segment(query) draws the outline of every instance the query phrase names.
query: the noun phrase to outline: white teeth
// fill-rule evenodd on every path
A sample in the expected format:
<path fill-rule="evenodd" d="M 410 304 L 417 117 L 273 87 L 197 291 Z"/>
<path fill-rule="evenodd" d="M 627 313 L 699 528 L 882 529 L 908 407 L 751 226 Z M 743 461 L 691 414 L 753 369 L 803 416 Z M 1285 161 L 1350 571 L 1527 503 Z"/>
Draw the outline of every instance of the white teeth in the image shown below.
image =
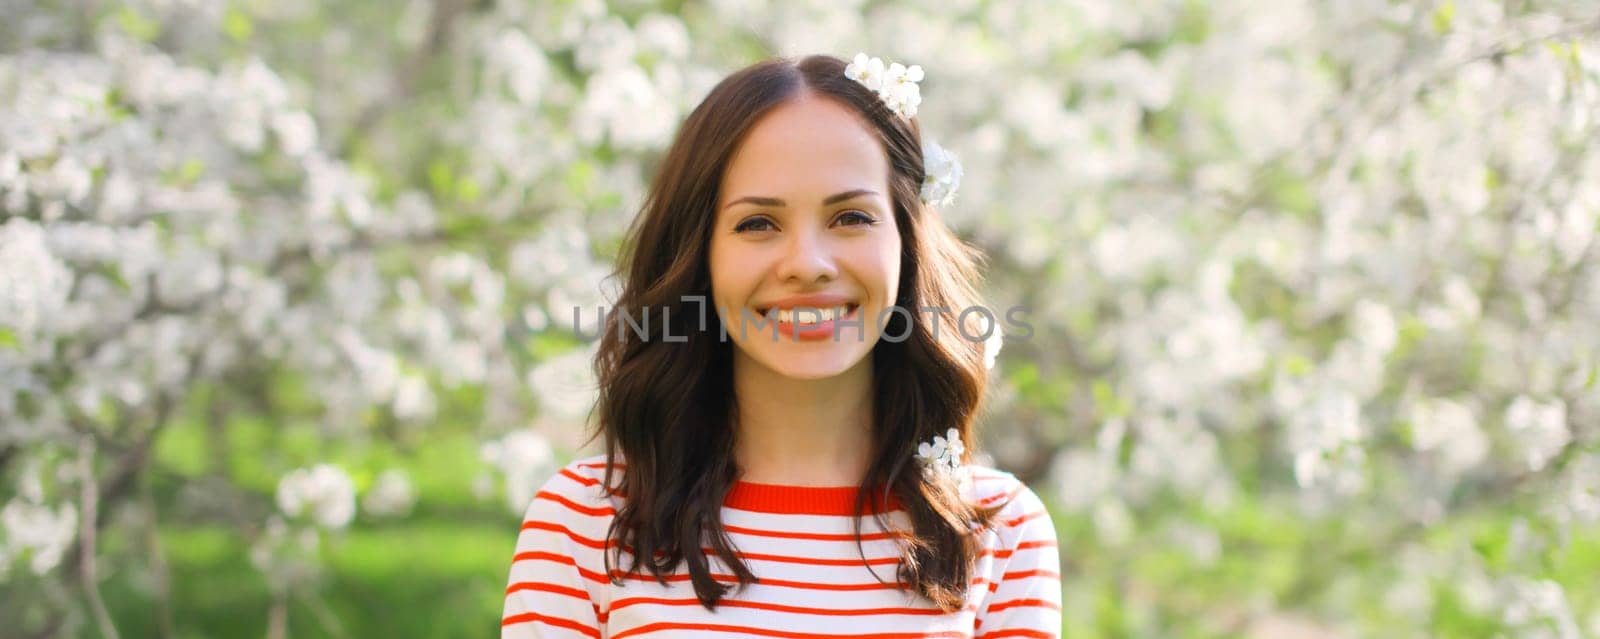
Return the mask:
<path fill-rule="evenodd" d="M 804 319 L 799 324 L 806 325 L 828 321 L 834 321 L 847 316 L 850 310 L 849 305 L 823 309 L 810 308 L 798 319 Z M 797 312 L 793 309 L 776 309 L 774 314 L 778 322 L 792 324 L 797 322 Z"/>

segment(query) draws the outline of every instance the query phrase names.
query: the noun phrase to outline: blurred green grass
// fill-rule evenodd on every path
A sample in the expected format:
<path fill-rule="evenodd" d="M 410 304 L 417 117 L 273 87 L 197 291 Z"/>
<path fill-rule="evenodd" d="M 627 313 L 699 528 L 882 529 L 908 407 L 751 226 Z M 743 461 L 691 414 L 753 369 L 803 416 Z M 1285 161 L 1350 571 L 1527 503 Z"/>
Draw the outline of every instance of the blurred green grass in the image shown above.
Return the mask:
<path fill-rule="evenodd" d="M 1395 558 L 1352 551 L 1366 546 L 1354 530 L 1346 547 L 1317 543 L 1323 537 L 1302 520 L 1284 516 L 1248 500 L 1216 518 L 1221 531 L 1220 553 L 1214 562 L 1201 562 L 1174 545 L 1160 543 L 1160 533 L 1136 534 L 1131 542 L 1140 552 L 1113 551 L 1096 538 L 1091 517 L 1053 512 L 1063 550 L 1065 591 L 1063 637 L 1084 638 L 1131 637 L 1151 623 L 1146 614 L 1167 615 L 1182 611 L 1216 617 L 1215 632 L 1196 637 L 1243 637 L 1242 628 L 1230 625 L 1230 609 L 1243 616 L 1262 595 L 1288 609 L 1315 610 L 1319 600 L 1333 595 L 1321 576 L 1340 574 L 1339 569 L 1309 571 L 1308 566 L 1349 561 L 1381 566 Z M 325 540 L 326 578 L 317 594 L 347 637 L 496 636 L 505 580 L 516 535 L 516 520 L 490 508 L 473 519 L 443 508 L 424 508 L 412 519 L 388 524 L 362 525 Z M 246 542 L 236 530 L 216 526 L 166 528 L 161 536 L 171 571 L 173 616 L 179 637 L 264 636 L 271 597 L 264 576 L 250 564 Z M 133 587 L 127 573 L 110 578 L 104 594 L 124 636 L 159 636 L 150 595 Z M 1465 608 L 1449 584 L 1435 583 L 1431 608 L 1435 636 L 1468 638 L 1492 635 L 1499 623 Z M 1600 572 L 1600 531 L 1588 531 L 1575 539 L 1553 566 L 1561 581 L 1578 584 Z M 1505 521 L 1487 518 L 1473 525 L 1464 524 L 1432 541 L 1439 544 L 1474 543 L 1493 549 L 1509 544 Z M 321 621 L 306 595 L 293 599 L 288 614 L 289 637 L 338 637 Z M 1380 632 L 1393 612 L 1381 608 L 1381 592 L 1364 599 L 1362 619 L 1347 620 L 1349 630 Z"/>
<path fill-rule="evenodd" d="M 398 467 L 410 475 L 418 501 L 409 515 L 398 519 L 372 519 L 362 512 L 347 531 L 323 535 L 319 551 L 324 564 L 320 583 L 310 592 L 295 592 L 288 605 L 288 637 L 456 637 L 497 635 L 504 588 L 518 528 L 501 495 L 479 500 L 471 484 L 485 468 L 478 452 L 479 441 L 464 428 L 434 428 L 419 445 L 325 448 L 310 424 L 277 424 L 246 415 L 230 417 L 225 428 L 207 429 L 200 416 L 192 413 L 169 424 L 155 444 L 149 488 L 161 514 L 160 541 L 167 565 L 173 634 L 178 637 L 266 636 L 273 596 L 265 575 L 250 562 L 250 535 L 245 528 L 217 522 L 220 514 L 193 500 L 184 487 L 211 478 L 245 491 L 229 501 L 239 519 L 257 525 L 272 513 L 276 481 L 286 470 L 327 460 L 347 469 L 361 491 L 366 489 L 379 470 Z M 159 613 L 146 562 L 111 569 L 102 589 L 110 613 L 123 637 L 161 637 Z M 101 541 L 106 548 L 138 544 L 141 532 L 111 526 Z M 99 636 L 93 626 L 84 626 L 80 636 Z"/>
<path fill-rule="evenodd" d="M 515 524 L 496 528 L 473 522 L 423 520 L 381 529 L 356 529 L 326 543 L 327 574 L 319 593 L 293 597 L 288 611 L 288 637 L 337 636 L 321 621 L 309 597 L 321 598 L 346 637 L 442 637 L 491 636 L 497 633 L 505 577 L 515 533 Z M 244 539 L 234 531 L 216 526 L 163 531 L 162 541 L 170 568 L 172 614 L 179 637 L 264 636 L 272 596 L 264 576 L 251 565 Z M 151 596 L 135 589 L 129 579 L 111 579 L 104 588 L 107 605 L 123 636 L 140 637 L 160 636 Z"/>
<path fill-rule="evenodd" d="M 464 429 L 435 429 L 425 446 L 327 450 L 296 443 L 316 441 L 303 426 L 273 426 L 265 421 L 239 418 L 230 421 L 225 442 L 212 441 L 197 419 L 174 422 L 157 445 L 152 488 L 163 515 L 160 538 L 170 570 L 171 612 L 177 637 L 265 636 L 272 597 L 265 576 L 251 564 L 246 533 L 190 511 L 182 486 L 206 475 L 223 476 L 245 490 L 245 520 L 262 521 L 272 510 L 273 478 L 299 464 L 325 458 L 347 466 L 360 485 L 381 468 L 402 467 L 414 480 L 419 501 L 408 518 L 375 521 L 362 514 L 347 531 L 322 538 L 323 579 L 314 592 L 299 592 L 288 605 L 288 637 L 495 636 L 518 522 L 499 494 L 480 500 L 471 484 L 482 468 L 477 441 Z M 1380 634 L 1396 613 L 1384 606 L 1384 593 L 1356 593 L 1357 603 L 1342 602 L 1337 577 L 1355 569 L 1400 571 L 1380 540 L 1385 534 L 1438 549 L 1471 548 L 1492 567 L 1513 551 L 1512 521 L 1492 509 L 1464 515 L 1417 535 L 1339 516 L 1320 520 L 1299 516 L 1291 494 L 1251 494 L 1245 486 L 1226 507 L 1214 512 L 1172 496 L 1151 508 L 1129 513 L 1130 533 L 1125 540 L 1103 539 L 1091 509 L 1079 513 L 1061 506 L 1048 481 L 1031 486 L 1051 507 L 1061 545 L 1064 587 L 1063 636 L 1077 638 L 1132 637 L 1153 627 L 1184 627 L 1191 637 L 1244 637 L 1259 605 L 1314 616 L 1317 610 L 1360 609 L 1360 618 L 1339 620 L 1345 631 Z M 160 636 L 154 597 L 139 566 L 109 571 L 103 594 L 123 636 Z M 1448 583 L 1431 583 L 1428 611 L 1436 637 L 1484 637 L 1499 630 L 1499 621 L 1472 611 Z M 1600 530 L 1575 530 L 1569 546 L 1546 558 L 1556 579 L 1576 587 L 1600 572 Z M 1216 533 L 1216 554 L 1208 560 L 1184 549 L 1165 526 L 1174 521 L 1192 521 Z M 111 529 L 105 544 L 132 545 L 131 532 Z M 1571 587 L 1573 598 L 1594 597 L 1595 588 Z M 98 636 L 91 625 L 80 636 Z"/>

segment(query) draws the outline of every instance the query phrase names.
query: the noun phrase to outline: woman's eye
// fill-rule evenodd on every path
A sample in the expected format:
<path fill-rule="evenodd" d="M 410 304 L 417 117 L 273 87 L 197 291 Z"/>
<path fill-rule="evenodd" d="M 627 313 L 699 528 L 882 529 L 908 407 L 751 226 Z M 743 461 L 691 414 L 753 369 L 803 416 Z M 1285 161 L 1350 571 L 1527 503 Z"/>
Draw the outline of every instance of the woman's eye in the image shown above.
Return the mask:
<path fill-rule="evenodd" d="M 739 233 L 751 231 L 769 230 L 772 225 L 770 221 L 764 218 L 753 218 L 743 221 L 737 225 L 734 230 Z"/>
<path fill-rule="evenodd" d="M 875 224 L 876 220 L 871 216 L 859 211 L 848 211 L 836 219 L 842 224 L 847 225 L 868 225 Z M 849 223 L 854 220 L 854 224 Z"/>

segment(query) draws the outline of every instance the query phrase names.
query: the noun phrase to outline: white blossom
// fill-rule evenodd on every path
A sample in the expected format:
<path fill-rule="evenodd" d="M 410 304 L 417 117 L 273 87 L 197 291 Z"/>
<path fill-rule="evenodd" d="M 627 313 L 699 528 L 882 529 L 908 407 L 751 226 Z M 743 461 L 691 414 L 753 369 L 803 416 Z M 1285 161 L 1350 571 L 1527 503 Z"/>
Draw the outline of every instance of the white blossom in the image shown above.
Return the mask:
<path fill-rule="evenodd" d="M 984 340 L 983 347 L 985 368 L 989 370 L 993 370 L 999 354 L 1003 347 L 1004 343 L 1004 338 L 1003 331 L 997 323 L 993 328 L 989 336 Z"/>
<path fill-rule="evenodd" d="M 640 51 L 653 52 L 673 60 L 685 58 L 689 54 L 691 47 L 691 37 L 683 21 L 671 14 L 651 13 L 641 18 L 635 26 L 635 33 Z"/>
<path fill-rule="evenodd" d="M 584 91 L 584 99 L 575 116 L 574 126 L 581 140 L 592 145 L 606 139 L 623 148 L 637 150 L 662 147 L 670 139 L 678 111 L 645 72 L 636 65 L 624 64 L 590 77 Z"/>
<path fill-rule="evenodd" d="M 60 222 L 47 227 L 51 253 L 74 265 L 89 265 L 116 261 L 124 247 L 125 243 L 117 228 L 85 222 Z"/>
<path fill-rule="evenodd" d="M 1412 443 L 1415 450 L 1435 453 L 1442 472 L 1453 475 L 1470 470 L 1485 460 L 1489 451 L 1489 443 L 1486 435 L 1478 426 L 1476 418 L 1470 408 L 1458 402 L 1444 399 L 1415 402 L 1411 407 Z"/>
<path fill-rule="evenodd" d="M 1592 523 L 1600 522 L 1600 454 L 1591 453 L 1580 457 L 1572 462 L 1566 469 L 1558 491 L 1553 496 L 1557 501 L 1556 507 L 1562 510 L 1573 522 Z"/>
<path fill-rule="evenodd" d="M 908 120 L 915 117 L 921 101 L 919 83 L 925 76 L 921 65 L 906 66 L 897 62 L 886 65 L 882 59 L 858 53 L 845 69 L 845 75 L 874 91 L 890 110 Z"/>
<path fill-rule="evenodd" d="M 1389 308 L 1381 304 L 1368 300 L 1363 300 L 1355 306 L 1352 322 L 1354 322 L 1353 332 L 1363 344 L 1377 352 L 1385 354 L 1392 350 L 1396 344 L 1398 335 L 1396 323 Z"/>
<path fill-rule="evenodd" d="M 1566 405 L 1559 400 L 1541 402 L 1525 395 L 1520 395 L 1511 402 L 1505 413 L 1505 424 L 1508 431 L 1516 438 L 1528 470 L 1539 471 L 1572 440 L 1567 424 Z"/>
<path fill-rule="evenodd" d="M 924 78 L 924 73 L 920 65 L 905 66 L 899 63 L 891 63 L 884 73 L 882 85 L 879 89 L 880 97 L 896 112 L 908 119 L 915 117 L 921 101 L 920 89 L 918 83 Z"/>
<path fill-rule="evenodd" d="M 394 393 L 393 410 L 397 419 L 412 421 L 423 421 L 433 418 L 436 408 L 435 397 L 425 378 L 415 374 L 406 374 L 401 376 Z"/>
<path fill-rule="evenodd" d="M 506 489 L 507 505 L 512 512 L 523 512 L 532 499 L 536 490 L 554 463 L 554 453 L 547 439 L 535 431 L 525 429 L 512 432 L 501 438 L 483 444 L 480 449 L 480 457 L 503 475 Z"/>
<path fill-rule="evenodd" d="M 396 469 L 390 469 L 380 473 L 375 481 L 362 498 L 362 505 L 365 511 L 372 515 L 380 517 L 390 517 L 403 516 L 411 510 L 416 500 L 415 491 L 407 474 L 403 471 Z"/>
<path fill-rule="evenodd" d="M 0 530 L 4 530 L 4 536 L 0 538 L 0 576 L 4 575 L 6 568 L 17 557 L 28 557 L 28 568 L 36 575 L 42 575 L 54 569 L 62 559 L 63 554 L 76 538 L 78 523 L 78 511 L 72 503 L 64 503 L 54 508 L 15 497 L 0 512 Z"/>
<path fill-rule="evenodd" d="M 925 177 L 921 186 L 920 197 L 926 203 L 936 206 L 947 206 L 952 202 L 959 186 L 963 173 L 962 167 L 958 159 L 946 149 L 930 140 L 924 142 L 923 150 L 924 156 Z"/>
<path fill-rule="evenodd" d="M 270 123 L 280 146 L 285 154 L 296 157 L 305 155 L 314 149 L 317 142 L 317 127 L 311 116 L 303 111 L 286 111 L 274 116 Z"/>
<path fill-rule="evenodd" d="M 348 328 L 335 337 L 342 348 L 349 364 L 355 369 L 366 399 L 371 402 L 378 403 L 390 401 L 394 396 L 397 388 L 401 381 L 402 373 L 399 360 L 393 353 L 371 347 L 364 338 Z"/>
<path fill-rule="evenodd" d="M 592 21 L 575 48 L 575 61 L 583 70 L 595 72 L 597 76 L 629 64 L 635 56 L 637 44 L 633 33 L 621 18 L 614 16 L 607 16 L 601 19 Z"/>
<path fill-rule="evenodd" d="M 356 496 L 353 481 L 340 467 L 329 464 L 318 464 L 310 468 L 297 469 L 285 475 L 279 482 L 276 494 L 276 503 L 283 514 L 291 518 L 307 517 L 319 526 L 332 530 L 342 529 L 350 523 L 356 512 Z"/>
<path fill-rule="evenodd" d="M 224 276 L 217 251 L 203 245 L 197 241 L 191 240 L 182 243 L 159 267 L 156 281 L 158 294 L 164 302 L 178 306 L 195 303 L 216 291 L 224 283 Z"/>
<path fill-rule="evenodd" d="M 864 53 L 857 53 L 851 62 L 846 67 L 845 74 L 860 83 L 867 88 L 877 92 L 883 86 L 885 65 L 882 59 L 868 56 Z"/>
<path fill-rule="evenodd" d="M 1506 600 L 1503 618 L 1507 624 L 1517 628 L 1528 628 L 1535 624 L 1551 624 L 1561 633 L 1548 635 L 1562 639 L 1579 639 L 1577 628 L 1567 601 L 1565 592 L 1561 585 L 1551 580 L 1516 577 L 1507 580 L 1504 588 Z"/>
<path fill-rule="evenodd" d="M 75 206 L 82 206 L 89 194 L 93 183 L 90 167 L 84 166 L 75 156 L 67 155 L 54 162 L 49 171 L 37 174 L 30 186 L 36 196 L 43 198 L 60 200 Z"/>
<path fill-rule="evenodd" d="M 921 466 L 925 478 L 932 479 L 938 477 L 954 477 L 961 481 L 967 480 L 963 474 L 967 468 L 963 459 L 965 448 L 957 429 L 951 428 L 942 436 L 934 436 L 931 441 L 920 443 L 917 448 L 916 457 Z"/>
<path fill-rule="evenodd" d="M 0 153 L 0 190 L 12 188 L 14 184 L 21 174 L 21 168 L 20 161 L 15 152 L 8 150 Z"/>
<path fill-rule="evenodd" d="M 48 250 L 47 236 L 38 225 L 24 218 L 12 218 L 0 227 L 0 329 L 10 329 L 29 335 L 44 324 L 59 311 L 66 301 L 73 277 L 69 269 Z"/>
<path fill-rule="evenodd" d="M 1118 496 L 1115 491 L 1118 472 L 1115 461 L 1095 450 L 1069 449 L 1059 453 L 1051 466 L 1056 491 L 1062 505 L 1075 511 L 1084 511 L 1103 499 L 1114 499 Z"/>
<path fill-rule="evenodd" d="M 549 66 L 542 50 L 520 29 L 507 29 L 486 43 L 485 60 L 491 82 L 503 82 L 520 104 L 529 105 L 539 103 L 549 79 Z"/>
<path fill-rule="evenodd" d="M 528 385 L 538 397 L 540 407 L 551 416 L 565 420 L 578 420 L 588 413 L 594 403 L 598 390 L 591 367 L 593 348 L 573 351 L 553 357 L 535 366 L 528 376 Z"/>
<path fill-rule="evenodd" d="M 1337 492 L 1346 493 L 1358 489 L 1363 478 L 1362 471 L 1366 456 L 1360 443 L 1364 438 L 1359 403 L 1353 395 L 1346 391 L 1331 389 L 1319 395 L 1308 409 L 1297 415 L 1290 434 L 1291 446 L 1297 447 L 1294 456 L 1294 472 L 1296 480 L 1302 487 L 1325 483 Z"/>

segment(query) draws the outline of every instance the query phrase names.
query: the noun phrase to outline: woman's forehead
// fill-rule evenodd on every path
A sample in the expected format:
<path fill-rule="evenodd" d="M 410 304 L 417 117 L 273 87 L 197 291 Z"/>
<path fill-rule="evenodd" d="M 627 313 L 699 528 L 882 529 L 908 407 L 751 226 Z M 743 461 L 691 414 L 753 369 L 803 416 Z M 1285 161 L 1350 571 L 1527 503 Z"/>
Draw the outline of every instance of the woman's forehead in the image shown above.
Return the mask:
<path fill-rule="evenodd" d="M 737 147 L 723 175 L 722 198 L 724 202 L 748 195 L 783 197 L 780 193 L 744 192 L 750 190 L 785 190 L 793 192 L 830 193 L 857 188 L 886 191 L 888 164 L 882 144 L 864 122 L 847 107 L 831 100 L 809 97 L 781 104 L 758 120 Z"/>

